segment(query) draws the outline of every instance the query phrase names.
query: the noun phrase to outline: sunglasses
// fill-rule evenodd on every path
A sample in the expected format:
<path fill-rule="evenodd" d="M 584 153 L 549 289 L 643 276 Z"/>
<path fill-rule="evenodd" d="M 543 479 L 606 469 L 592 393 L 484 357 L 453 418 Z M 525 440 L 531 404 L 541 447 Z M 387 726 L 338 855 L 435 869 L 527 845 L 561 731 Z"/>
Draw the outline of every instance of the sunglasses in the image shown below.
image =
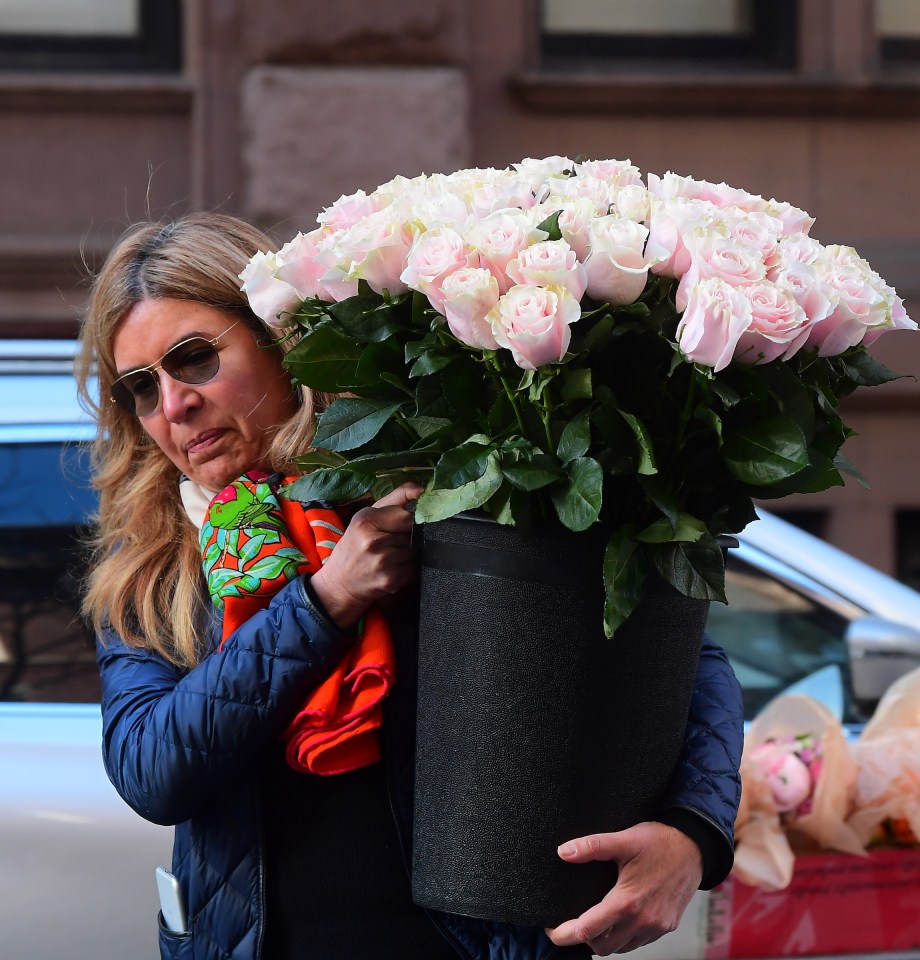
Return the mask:
<path fill-rule="evenodd" d="M 160 398 L 158 370 L 163 370 L 173 379 L 186 384 L 203 384 L 213 379 L 219 371 L 220 363 L 217 343 L 242 321 L 238 320 L 215 338 L 193 337 L 176 344 L 157 361 L 149 366 L 134 370 L 117 379 L 111 386 L 110 399 L 127 412 L 138 417 L 148 416 L 158 409 Z"/>

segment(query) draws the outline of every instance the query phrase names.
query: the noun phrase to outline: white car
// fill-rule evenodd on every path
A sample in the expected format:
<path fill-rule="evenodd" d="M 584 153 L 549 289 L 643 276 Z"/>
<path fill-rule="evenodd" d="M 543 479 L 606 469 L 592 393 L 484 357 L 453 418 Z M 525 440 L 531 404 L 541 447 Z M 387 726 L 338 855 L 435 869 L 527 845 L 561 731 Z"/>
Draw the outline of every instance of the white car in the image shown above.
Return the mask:
<path fill-rule="evenodd" d="M 156 865 L 169 865 L 172 830 L 144 822 L 119 799 L 103 771 L 98 686 L 91 640 L 75 618 L 79 552 L 76 537 L 94 502 L 86 483 L 86 467 L 72 443 L 91 437 L 92 426 L 77 408 L 71 374 L 73 342 L 24 341 L 0 343 L 0 471 L 5 493 L 0 505 L 0 698 L 0 910 L 3 960 L 156 960 Z M 729 652 L 744 689 L 748 719 L 777 694 L 793 688 L 806 690 L 832 707 L 843 721 L 858 727 L 892 681 L 920 664 L 920 594 L 777 518 L 766 514 L 741 535 L 726 565 L 730 606 L 713 604 L 709 632 Z M 633 955 L 648 960 L 703 960 L 707 899 L 700 894 L 677 932 Z"/>

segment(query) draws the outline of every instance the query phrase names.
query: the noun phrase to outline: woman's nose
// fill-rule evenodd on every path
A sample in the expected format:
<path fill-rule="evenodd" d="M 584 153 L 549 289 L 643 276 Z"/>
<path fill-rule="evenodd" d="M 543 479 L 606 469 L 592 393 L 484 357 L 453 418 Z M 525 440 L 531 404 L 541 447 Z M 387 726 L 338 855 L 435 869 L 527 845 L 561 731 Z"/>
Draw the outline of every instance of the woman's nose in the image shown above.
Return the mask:
<path fill-rule="evenodd" d="M 159 382 L 160 398 L 162 411 L 167 420 L 173 423 L 178 423 L 185 419 L 189 411 L 198 408 L 201 403 L 201 396 L 198 390 L 198 385 L 184 383 L 172 377 L 164 371 L 159 370 Z"/>

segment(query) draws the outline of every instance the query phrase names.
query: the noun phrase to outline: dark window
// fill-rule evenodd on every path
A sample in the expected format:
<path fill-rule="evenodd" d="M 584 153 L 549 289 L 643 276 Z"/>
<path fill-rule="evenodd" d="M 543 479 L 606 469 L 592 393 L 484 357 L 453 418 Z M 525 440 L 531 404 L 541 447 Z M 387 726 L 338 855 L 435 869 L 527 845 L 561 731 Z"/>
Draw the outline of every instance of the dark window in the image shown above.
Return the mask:
<path fill-rule="evenodd" d="M 920 4 L 915 0 L 876 0 L 875 7 L 876 32 L 879 39 L 879 54 L 883 67 L 895 68 L 916 67 L 920 66 Z"/>
<path fill-rule="evenodd" d="M 567 70 L 610 69 L 614 68 L 667 70 L 700 68 L 765 69 L 792 69 L 796 60 L 796 0 L 694 0 L 677 4 L 668 0 L 543 0 L 542 59 L 545 68 Z"/>
<path fill-rule="evenodd" d="M 726 569 L 726 592 L 729 604 L 711 603 L 707 630 L 713 640 L 724 648 L 743 687 L 745 718 L 750 720 L 771 700 L 793 685 L 807 680 L 824 690 L 830 687 L 839 697 L 845 722 L 858 722 L 864 719 L 854 703 L 845 635 L 848 623 L 845 619 L 762 571 L 744 562 L 729 551 Z"/>
<path fill-rule="evenodd" d="M 82 71 L 175 73 L 181 70 L 181 0 L 95 0 L 91 2 L 67 0 L 15 0 L 0 10 L 0 69 L 7 71 Z"/>
<path fill-rule="evenodd" d="M 896 576 L 905 584 L 920 591 L 920 510 L 912 509 L 897 510 L 896 517 Z"/>
<path fill-rule="evenodd" d="M 13 443 L 0 445 L 0 483 L 5 494 L 0 499 L 0 700 L 59 702 L 98 702 L 99 685 L 92 640 L 78 616 L 81 581 L 85 566 L 84 542 L 85 524 L 94 507 L 94 496 L 87 486 L 85 459 L 79 447 L 57 443 Z"/>

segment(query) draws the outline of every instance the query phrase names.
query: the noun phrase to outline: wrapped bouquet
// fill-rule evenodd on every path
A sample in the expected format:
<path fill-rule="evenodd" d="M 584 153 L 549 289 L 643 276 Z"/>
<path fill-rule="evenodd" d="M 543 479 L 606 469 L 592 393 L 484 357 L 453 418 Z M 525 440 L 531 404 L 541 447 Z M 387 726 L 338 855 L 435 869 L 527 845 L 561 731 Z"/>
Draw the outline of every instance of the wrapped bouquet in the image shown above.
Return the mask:
<path fill-rule="evenodd" d="M 605 629 L 610 635 L 639 603 L 647 575 L 654 570 L 688 597 L 724 600 L 719 534 L 739 532 L 754 516 L 751 500 L 826 489 L 852 469 L 839 450 L 851 432 L 838 415 L 840 399 L 858 387 L 881 384 L 894 376 L 865 351 L 885 331 L 916 328 L 894 290 L 850 247 L 823 244 L 808 235 L 813 218 L 788 203 L 671 173 L 643 176 L 629 161 L 549 158 L 489 169 L 394 179 L 372 191 L 343 196 L 318 216 L 318 227 L 254 258 L 241 276 L 253 310 L 284 334 L 300 337 L 286 361 L 295 380 L 339 396 L 322 415 L 295 492 L 300 499 L 353 499 L 398 482 L 411 470 L 428 484 L 415 515 L 420 524 L 477 509 L 521 529 L 548 516 L 577 532 L 602 522 L 611 533 L 602 566 L 606 592 Z"/>

